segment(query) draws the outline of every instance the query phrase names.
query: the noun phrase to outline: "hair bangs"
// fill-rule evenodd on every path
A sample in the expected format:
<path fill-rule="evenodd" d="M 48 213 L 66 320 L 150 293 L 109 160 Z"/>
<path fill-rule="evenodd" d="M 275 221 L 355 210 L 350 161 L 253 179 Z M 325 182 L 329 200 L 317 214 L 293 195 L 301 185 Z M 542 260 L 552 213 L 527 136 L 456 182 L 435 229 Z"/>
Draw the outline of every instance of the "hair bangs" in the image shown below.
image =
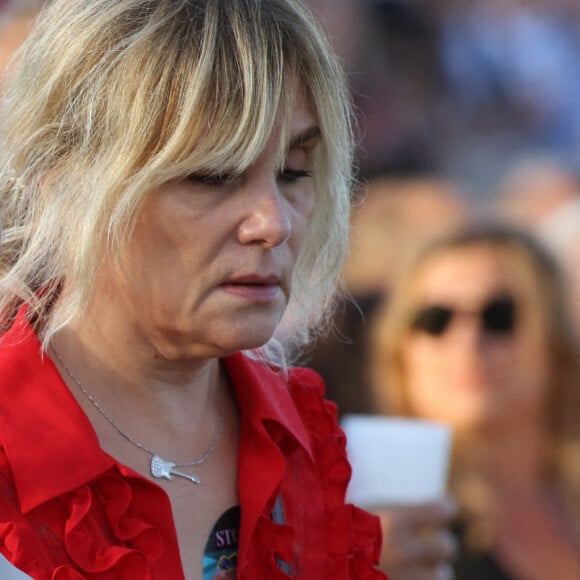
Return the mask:
<path fill-rule="evenodd" d="M 167 110 L 165 124 L 172 129 L 157 156 L 158 169 L 171 169 L 174 179 L 193 171 L 220 172 L 241 172 L 251 165 L 263 150 L 270 136 L 282 105 L 291 103 L 284 96 L 293 68 L 286 55 L 288 47 L 278 23 L 256 9 L 259 3 L 248 3 L 246 7 L 255 13 L 251 20 L 237 11 L 232 11 L 222 2 L 209 3 L 206 19 L 211 21 L 211 26 L 206 27 L 197 47 L 193 47 L 197 54 L 192 58 L 190 45 L 183 48 L 177 68 L 181 73 L 178 87 L 173 91 L 174 103 Z M 198 62 L 196 69 L 190 73 L 191 62 Z"/>

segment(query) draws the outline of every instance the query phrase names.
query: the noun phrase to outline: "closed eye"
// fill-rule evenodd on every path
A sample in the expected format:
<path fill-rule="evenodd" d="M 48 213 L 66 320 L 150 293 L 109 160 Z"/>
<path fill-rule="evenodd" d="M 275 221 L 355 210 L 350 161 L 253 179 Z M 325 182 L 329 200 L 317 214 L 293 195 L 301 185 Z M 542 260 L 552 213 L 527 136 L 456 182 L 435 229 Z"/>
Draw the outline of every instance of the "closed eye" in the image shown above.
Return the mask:
<path fill-rule="evenodd" d="M 221 173 L 217 173 L 215 174 L 210 173 L 206 174 L 194 174 L 188 175 L 186 179 L 191 182 L 212 187 L 217 187 L 225 185 L 231 182 L 234 178 L 233 174 Z"/>
<path fill-rule="evenodd" d="M 312 172 L 305 170 L 297 170 L 288 168 L 284 168 L 279 174 L 279 179 L 286 183 L 294 183 L 302 178 L 308 177 L 312 177 Z"/>

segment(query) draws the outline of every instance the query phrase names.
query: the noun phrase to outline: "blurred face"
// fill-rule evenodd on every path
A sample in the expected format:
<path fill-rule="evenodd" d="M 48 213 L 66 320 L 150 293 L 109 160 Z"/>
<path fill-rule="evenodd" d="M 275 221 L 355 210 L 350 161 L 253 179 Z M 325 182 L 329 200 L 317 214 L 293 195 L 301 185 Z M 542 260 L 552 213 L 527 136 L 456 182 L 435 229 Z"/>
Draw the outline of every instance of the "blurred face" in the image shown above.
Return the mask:
<path fill-rule="evenodd" d="M 408 396 L 414 412 L 420 416 L 451 423 L 457 430 L 484 427 L 499 427 L 512 421 L 517 410 L 517 417 L 528 416 L 534 419 L 541 411 L 547 376 L 545 355 L 541 346 L 542 338 L 525 331 L 522 312 L 514 304 L 509 265 L 496 249 L 481 245 L 466 248 L 446 250 L 428 259 L 418 273 L 413 301 L 416 306 L 413 327 L 404 339 L 401 354 Z"/>
<path fill-rule="evenodd" d="M 152 191 L 144 205 L 131 240 L 122 253 L 121 266 L 112 260 L 103 271 L 102 286 L 99 292 L 105 310 L 111 310 L 113 302 L 121 322 L 167 358 L 220 356 L 242 349 L 258 347 L 270 339 L 287 305 L 291 291 L 291 276 L 314 209 L 313 152 L 320 139 L 315 117 L 301 99 L 294 107 L 291 122 L 291 145 L 286 153 L 283 168 L 278 167 L 276 155 L 280 137 L 279 128 L 275 129 L 265 149 L 253 165 L 240 175 L 198 173 L 180 181 L 167 183 Z"/>

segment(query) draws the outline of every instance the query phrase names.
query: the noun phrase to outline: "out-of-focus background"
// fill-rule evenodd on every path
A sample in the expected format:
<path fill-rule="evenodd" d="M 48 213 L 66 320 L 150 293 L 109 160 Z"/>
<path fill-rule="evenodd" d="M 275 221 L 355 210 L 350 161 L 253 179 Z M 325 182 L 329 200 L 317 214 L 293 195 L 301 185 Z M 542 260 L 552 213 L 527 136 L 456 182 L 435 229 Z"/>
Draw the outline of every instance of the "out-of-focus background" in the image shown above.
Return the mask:
<path fill-rule="evenodd" d="M 351 252 L 344 271 L 347 289 L 355 296 L 357 307 L 347 304 L 337 317 L 338 330 L 332 339 L 321 340 L 310 363 L 323 374 L 343 411 L 367 411 L 373 407 L 364 390 L 368 328 L 376 302 L 386 296 L 404 258 L 428 239 L 467 220 L 489 218 L 507 222 L 530 231 L 556 256 L 565 274 L 571 314 L 580 329 L 580 66 L 580 1 L 569 0 L 307 0 L 322 21 L 348 72 L 359 123 L 358 169 L 363 185 L 354 207 Z"/>
<path fill-rule="evenodd" d="M 572 0 L 308 0 L 323 21 L 348 70 L 360 116 L 362 135 L 360 154 L 361 171 L 366 176 L 385 173 L 406 174 L 433 172 L 459 181 L 469 194 L 482 198 L 494 194 L 503 179 L 518 164 L 540 157 L 555 159 L 573 171 L 579 169 L 580 123 L 580 69 L 577 65 L 580 43 L 580 3 Z"/>
<path fill-rule="evenodd" d="M 350 249 L 343 276 L 350 295 L 336 313 L 334 334 L 319 339 L 306 362 L 321 373 L 340 414 L 362 413 L 409 416 L 443 421 L 453 429 L 454 446 L 448 490 L 459 505 L 458 553 L 452 564 L 456 580 L 493 579 L 580 578 L 580 430 L 580 245 L 580 2 L 576 0 L 307 0 L 322 20 L 348 72 L 359 120 L 360 140 L 357 154 L 361 184 L 353 210 Z M 396 560 L 406 549 L 384 512 L 383 566 L 393 580 L 419 577 Z M 491 314 L 498 293 L 509 296 L 509 316 Z M 505 229 L 503 234 L 472 234 L 481 220 Z M 420 266 L 412 259 L 422 247 L 436 252 Z M 436 251 L 437 239 L 455 239 L 456 248 Z"/>

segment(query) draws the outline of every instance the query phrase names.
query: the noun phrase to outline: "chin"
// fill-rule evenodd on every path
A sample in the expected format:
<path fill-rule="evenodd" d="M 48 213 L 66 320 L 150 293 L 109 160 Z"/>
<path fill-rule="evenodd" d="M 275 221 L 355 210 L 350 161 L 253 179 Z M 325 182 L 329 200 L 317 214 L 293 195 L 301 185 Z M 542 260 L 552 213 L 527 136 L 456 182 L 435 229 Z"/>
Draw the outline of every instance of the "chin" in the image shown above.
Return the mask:
<path fill-rule="evenodd" d="M 271 317 L 269 316 L 265 318 L 261 317 L 253 321 L 246 319 L 242 324 L 236 325 L 232 324 L 230 331 L 230 335 L 232 343 L 237 343 L 239 347 L 235 350 L 247 350 L 259 348 L 263 346 L 273 338 L 280 323 L 280 317 Z"/>
<path fill-rule="evenodd" d="M 258 349 L 270 341 L 275 330 L 260 332 L 257 328 L 247 329 L 247 332 L 242 332 L 238 335 L 229 336 L 229 340 L 223 340 L 224 336 L 219 342 L 218 345 L 220 345 L 224 355 L 235 353 L 240 351 Z"/>
<path fill-rule="evenodd" d="M 247 350 L 251 350 L 258 349 L 266 345 L 271 339 L 273 335 L 269 333 L 267 336 L 257 337 L 253 340 L 249 339 L 249 337 L 246 337 L 246 340 L 242 341 L 239 347 L 235 351 Z"/>

